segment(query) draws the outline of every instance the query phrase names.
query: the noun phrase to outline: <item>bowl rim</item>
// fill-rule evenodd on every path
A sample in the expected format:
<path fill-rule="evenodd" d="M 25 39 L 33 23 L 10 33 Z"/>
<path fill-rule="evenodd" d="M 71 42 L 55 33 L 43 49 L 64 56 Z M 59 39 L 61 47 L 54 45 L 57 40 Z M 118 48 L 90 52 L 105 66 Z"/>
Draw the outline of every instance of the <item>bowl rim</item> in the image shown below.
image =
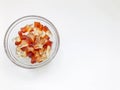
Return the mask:
<path fill-rule="evenodd" d="M 33 69 L 42 67 L 52 61 L 55 57 L 56 56 L 60 46 L 60 39 L 58 31 L 51 21 L 50 21 L 44 17 L 36 15 L 26 15 L 28 16 L 24 16 L 22 17 L 17 19 L 11 24 L 10 25 L 7 30 L 4 36 L 4 44 L 3 42 L 4 46 L 4 49 L 7 56 L 10 60 L 11 61 L 16 65 L 22 68 L 29 69 Z M 18 22 L 19 21 L 26 18 L 33 18 L 31 17 L 36 18 L 42 19 L 46 21 L 50 24 L 51 24 L 52 28 L 53 27 L 57 37 L 57 45 L 55 49 L 55 53 L 54 51 L 52 58 L 49 60 L 44 61 L 47 62 L 42 64 L 43 65 L 39 65 L 31 67 L 21 65 L 15 62 L 11 56 L 10 55 L 9 50 L 7 50 L 7 44 L 6 46 L 7 38 L 7 34 L 8 36 L 9 32 L 12 32 L 10 30 L 12 26 Z"/>

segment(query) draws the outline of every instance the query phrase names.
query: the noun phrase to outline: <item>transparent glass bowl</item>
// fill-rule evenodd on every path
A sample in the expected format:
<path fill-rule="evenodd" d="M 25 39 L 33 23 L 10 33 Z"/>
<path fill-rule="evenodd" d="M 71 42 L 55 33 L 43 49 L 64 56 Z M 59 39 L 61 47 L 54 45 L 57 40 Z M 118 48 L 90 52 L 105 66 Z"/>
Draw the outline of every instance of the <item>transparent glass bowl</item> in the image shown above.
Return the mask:
<path fill-rule="evenodd" d="M 53 60 L 53 59 L 56 55 L 58 50 L 60 41 L 59 40 L 59 36 L 57 30 L 53 24 L 48 20 L 47 19 L 40 16 L 39 16 L 29 15 L 31 16 L 26 16 L 19 19 L 12 23 L 8 29 L 5 35 L 4 41 L 4 45 L 5 51 L 9 59 L 15 64 L 21 67 L 31 69 L 35 68 L 40 67 L 46 64 L 52 60 Z M 36 21 L 37 21 L 43 24 L 44 25 L 46 25 L 50 30 L 52 34 L 52 38 L 51 39 L 53 43 L 52 48 L 50 54 L 50 55 L 47 60 L 44 60 L 43 62 L 32 64 L 31 63 L 29 58 L 25 58 L 19 57 L 16 53 L 16 47 L 14 41 L 15 37 L 18 36 L 18 32 L 20 29 L 20 28 L 25 26 L 26 25 L 32 24 Z"/>

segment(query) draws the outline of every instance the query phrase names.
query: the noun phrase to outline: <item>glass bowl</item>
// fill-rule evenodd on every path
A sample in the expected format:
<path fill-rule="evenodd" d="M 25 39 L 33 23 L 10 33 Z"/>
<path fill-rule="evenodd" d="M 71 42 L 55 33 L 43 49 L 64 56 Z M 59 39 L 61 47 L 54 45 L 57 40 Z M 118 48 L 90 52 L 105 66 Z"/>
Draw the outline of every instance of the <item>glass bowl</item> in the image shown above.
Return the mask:
<path fill-rule="evenodd" d="M 15 64 L 19 66 L 24 68 L 31 69 L 35 68 L 40 67 L 46 64 L 52 60 L 54 60 L 52 59 L 56 56 L 59 46 L 59 36 L 56 28 L 50 21 L 43 17 L 39 16 L 29 15 L 31 16 L 27 16 L 20 18 L 11 24 L 7 31 L 5 35 L 4 41 L 4 45 L 5 51 L 9 59 Z M 18 32 L 22 26 L 23 28 L 25 25 L 29 25 L 35 23 L 33 22 L 37 21 L 41 23 L 49 28 L 52 34 L 51 41 L 52 39 L 53 45 L 52 43 L 52 48 L 50 54 L 50 55 L 47 60 L 45 60 L 39 63 L 31 64 L 30 59 L 31 58 L 25 58 L 19 57 L 16 53 L 16 47 L 14 41 L 15 37 L 18 36 Z"/>

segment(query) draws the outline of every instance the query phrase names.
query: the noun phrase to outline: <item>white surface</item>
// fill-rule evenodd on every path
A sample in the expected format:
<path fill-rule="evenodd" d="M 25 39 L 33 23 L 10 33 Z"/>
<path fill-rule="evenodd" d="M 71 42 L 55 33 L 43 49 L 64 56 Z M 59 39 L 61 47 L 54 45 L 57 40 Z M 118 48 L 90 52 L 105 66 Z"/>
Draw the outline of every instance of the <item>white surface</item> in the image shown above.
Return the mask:
<path fill-rule="evenodd" d="M 58 0 L 4 0 L 0 0 L 0 43 L 1 41 L 0 48 L 0 53 L 1 51 L 0 58 L 1 58 L 0 63 L 0 90 L 120 90 L 120 1 L 118 0 Z M 30 70 L 20 68 L 13 64 L 7 57 L 4 51 L 3 43 L 4 35 L 7 29 L 12 22 L 17 19 L 21 17 L 27 15 L 39 15 L 44 17 L 50 20 L 56 26 L 58 30 L 60 35 L 61 43 L 59 51 L 57 55 L 53 61 L 47 65 L 41 68 Z"/>

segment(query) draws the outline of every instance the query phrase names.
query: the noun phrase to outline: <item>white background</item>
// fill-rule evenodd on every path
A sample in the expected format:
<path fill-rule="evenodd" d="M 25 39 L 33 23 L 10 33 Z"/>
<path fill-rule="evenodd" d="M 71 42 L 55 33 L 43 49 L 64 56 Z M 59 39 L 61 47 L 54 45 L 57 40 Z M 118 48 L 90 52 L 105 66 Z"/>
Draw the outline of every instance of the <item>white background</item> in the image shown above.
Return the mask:
<path fill-rule="evenodd" d="M 1 41 L 0 48 L 0 90 L 120 90 L 120 0 L 0 0 L 0 43 Z M 17 19 L 21 17 L 28 15 L 39 15 L 44 17 L 48 19 L 57 27 L 60 37 L 61 42 L 59 51 L 53 61 L 47 65 L 41 68 L 30 70 L 21 68 L 13 64 L 7 57 L 4 51 L 3 42 L 5 33 L 10 24 Z"/>

